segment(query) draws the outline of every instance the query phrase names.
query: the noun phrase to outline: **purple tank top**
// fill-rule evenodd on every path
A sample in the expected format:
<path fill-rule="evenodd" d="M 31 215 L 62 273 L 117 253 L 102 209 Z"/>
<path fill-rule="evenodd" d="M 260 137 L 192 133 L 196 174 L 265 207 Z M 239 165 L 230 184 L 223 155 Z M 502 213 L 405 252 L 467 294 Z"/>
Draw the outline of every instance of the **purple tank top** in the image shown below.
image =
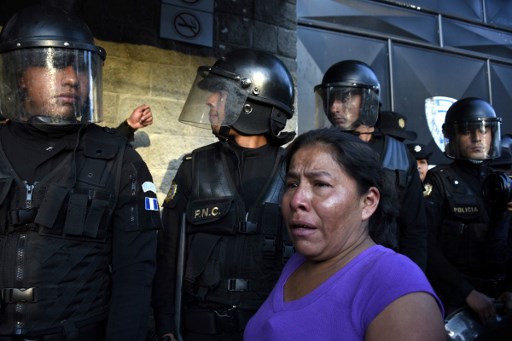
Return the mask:
<path fill-rule="evenodd" d="M 365 250 L 348 264 L 310 293 L 299 299 L 287 302 L 283 301 L 284 286 L 288 278 L 304 261 L 304 257 L 297 253 L 292 256 L 284 268 L 278 281 L 268 298 L 249 322 L 245 330 L 244 337 L 245 341 L 262 340 L 268 341 L 301 340 L 364 340 L 366 329 L 376 316 L 393 301 L 400 297 L 413 292 L 426 292 L 434 296 L 440 307 L 443 307 L 421 269 L 408 258 L 389 249 L 378 245 Z"/>

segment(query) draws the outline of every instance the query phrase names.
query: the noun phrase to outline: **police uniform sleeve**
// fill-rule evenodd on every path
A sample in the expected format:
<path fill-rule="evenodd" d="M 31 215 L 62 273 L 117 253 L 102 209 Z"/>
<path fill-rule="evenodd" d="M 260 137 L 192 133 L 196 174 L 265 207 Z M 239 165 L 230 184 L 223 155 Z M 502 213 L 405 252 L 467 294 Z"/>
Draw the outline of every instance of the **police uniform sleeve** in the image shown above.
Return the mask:
<path fill-rule="evenodd" d="M 398 225 L 401 227 L 399 232 L 400 234 L 399 242 L 400 252 L 408 257 L 412 260 L 425 272 L 427 264 L 427 225 L 425 221 L 425 213 L 423 199 L 423 188 L 416 166 L 416 161 L 409 154 L 409 162 L 410 166 L 407 175 L 408 180 L 406 186 L 403 196 L 401 197 L 400 214 L 398 218 Z"/>
<path fill-rule="evenodd" d="M 177 267 L 178 243 L 181 219 L 181 215 L 185 211 L 191 186 L 190 183 L 191 166 L 186 157 L 179 168 L 164 202 L 162 210 L 162 218 L 163 228 L 158 234 L 157 259 L 157 269 L 153 286 L 153 293 L 152 304 L 154 313 L 155 325 L 155 332 L 158 336 L 167 333 L 172 333 L 176 336 L 175 315 L 175 295 Z"/>
<path fill-rule="evenodd" d="M 125 119 L 124 121 L 120 123 L 118 127 L 115 129 L 118 134 L 126 138 L 130 141 L 133 142 L 134 140 L 134 133 L 137 130 L 129 126 L 128 122 Z"/>
<path fill-rule="evenodd" d="M 156 189 L 147 166 L 136 152 L 128 146 L 125 153 L 122 167 L 118 201 L 112 219 L 112 250 L 111 273 L 112 277 L 111 300 L 107 329 L 107 340 L 145 340 L 150 306 L 151 286 L 156 266 L 156 232 L 161 226 L 159 207 L 156 196 Z"/>
<path fill-rule="evenodd" d="M 457 305 L 464 304 L 466 298 L 473 289 L 470 283 L 465 280 L 462 275 L 445 257 L 440 247 L 439 241 L 443 219 L 448 208 L 448 202 L 446 198 L 443 184 L 438 171 L 428 171 L 425 181 L 424 201 L 425 205 L 426 220 L 429 227 L 428 245 L 427 252 L 428 259 L 427 276 L 440 296 L 444 295 L 449 296 L 453 305 Z"/>

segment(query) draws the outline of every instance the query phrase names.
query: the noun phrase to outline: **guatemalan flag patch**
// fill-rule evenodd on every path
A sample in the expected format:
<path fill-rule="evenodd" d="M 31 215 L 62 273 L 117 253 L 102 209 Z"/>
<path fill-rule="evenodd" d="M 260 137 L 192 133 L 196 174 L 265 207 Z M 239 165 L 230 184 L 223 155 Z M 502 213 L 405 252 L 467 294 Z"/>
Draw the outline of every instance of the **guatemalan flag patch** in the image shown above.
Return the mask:
<path fill-rule="evenodd" d="M 159 209 L 158 201 L 157 198 L 145 197 L 145 210 L 150 211 L 158 211 Z"/>

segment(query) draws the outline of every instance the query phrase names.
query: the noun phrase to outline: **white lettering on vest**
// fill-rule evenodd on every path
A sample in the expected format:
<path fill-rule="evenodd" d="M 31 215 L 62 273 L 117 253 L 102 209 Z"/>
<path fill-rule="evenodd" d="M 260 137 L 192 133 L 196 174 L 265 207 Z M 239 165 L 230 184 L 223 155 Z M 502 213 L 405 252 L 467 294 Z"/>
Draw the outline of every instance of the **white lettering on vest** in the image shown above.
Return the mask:
<path fill-rule="evenodd" d="M 454 207 L 453 210 L 454 213 L 477 213 L 479 212 L 478 207 Z"/>
<path fill-rule="evenodd" d="M 200 209 L 194 211 L 194 219 L 198 219 L 210 217 L 214 217 L 219 215 L 220 213 L 219 207 L 215 206 L 210 208 L 208 207 Z"/>

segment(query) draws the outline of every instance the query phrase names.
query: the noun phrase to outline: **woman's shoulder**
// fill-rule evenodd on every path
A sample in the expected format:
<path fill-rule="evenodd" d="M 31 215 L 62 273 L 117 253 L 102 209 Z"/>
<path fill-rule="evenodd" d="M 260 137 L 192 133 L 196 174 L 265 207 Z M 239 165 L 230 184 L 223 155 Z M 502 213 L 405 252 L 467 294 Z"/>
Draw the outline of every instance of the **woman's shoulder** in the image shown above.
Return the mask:
<path fill-rule="evenodd" d="M 411 260 L 407 257 L 383 246 L 377 245 L 367 250 L 364 256 L 366 259 L 360 269 L 361 274 L 364 275 L 359 283 L 359 289 L 361 293 L 358 297 L 361 305 L 371 307 L 371 311 L 375 316 L 392 302 L 399 298 L 409 294 L 422 292 L 430 295 L 436 299 L 440 303 L 433 289 L 423 271 Z"/>
<path fill-rule="evenodd" d="M 415 283 L 430 288 L 430 285 L 423 271 L 411 260 L 406 256 L 396 252 L 388 248 L 378 245 L 376 245 L 369 249 L 362 256 L 366 258 L 364 261 L 367 274 L 376 277 L 375 279 L 380 283 L 386 283 L 393 284 L 395 281 L 397 286 L 405 286 Z"/>

